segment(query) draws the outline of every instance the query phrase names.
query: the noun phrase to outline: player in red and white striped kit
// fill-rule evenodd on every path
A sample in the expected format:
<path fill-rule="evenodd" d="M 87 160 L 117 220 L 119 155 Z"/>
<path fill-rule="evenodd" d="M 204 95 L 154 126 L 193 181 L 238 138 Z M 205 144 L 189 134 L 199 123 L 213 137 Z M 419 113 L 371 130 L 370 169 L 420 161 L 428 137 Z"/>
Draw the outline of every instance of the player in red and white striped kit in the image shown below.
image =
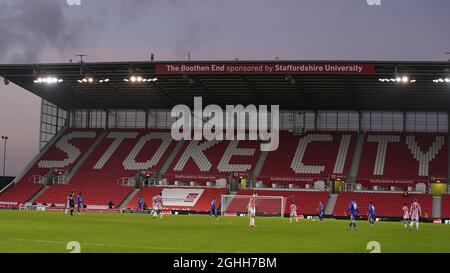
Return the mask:
<path fill-rule="evenodd" d="M 160 215 L 160 219 L 162 219 L 162 212 L 163 204 L 162 193 L 159 193 L 159 195 L 154 196 L 152 200 L 153 210 L 153 217 L 154 219 L 159 212 Z"/>
<path fill-rule="evenodd" d="M 295 218 L 295 219 L 298 224 L 297 211 L 297 207 L 293 201 L 290 206 L 290 223 L 292 223 L 292 219 Z"/>
<path fill-rule="evenodd" d="M 248 205 L 248 207 L 250 218 L 250 222 L 249 226 L 252 227 L 256 227 L 255 223 L 256 209 L 256 199 L 257 195 L 255 192 L 250 198 Z"/>
<path fill-rule="evenodd" d="M 406 203 L 404 203 L 404 205 L 402 209 L 403 210 L 403 214 L 404 228 L 408 228 L 406 227 L 410 224 L 409 215 L 409 208 L 408 208 Z"/>
<path fill-rule="evenodd" d="M 410 211 L 411 219 L 410 226 L 410 230 L 412 230 L 414 222 L 415 224 L 416 222 L 416 229 L 418 232 L 419 228 L 419 218 L 422 214 L 421 207 L 419 203 L 418 204 L 417 199 L 415 199 L 413 203 L 411 205 Z"/>

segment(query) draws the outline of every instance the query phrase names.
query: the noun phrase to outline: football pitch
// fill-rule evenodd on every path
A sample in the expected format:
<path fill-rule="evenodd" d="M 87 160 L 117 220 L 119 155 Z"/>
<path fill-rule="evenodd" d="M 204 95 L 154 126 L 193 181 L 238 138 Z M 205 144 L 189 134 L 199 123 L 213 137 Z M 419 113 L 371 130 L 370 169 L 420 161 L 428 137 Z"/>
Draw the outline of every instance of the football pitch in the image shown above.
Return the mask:
<path fill-rule="evenodd" d="M 88 213 L 76 214 L 72 217 L 61 212 L 15 211 L 2 210 L 0 214 L 0 252 L 42 252 L 46 253 L 71 252 L 67 248 L 68 242 L 75 241 L 79 243 L 82 253 L 95 252 L 118 253 L 140 252 L 173 253 L 195 252 L 216 253 L 230 252 L 234 253 L 251 252 L 269 253 L 278 252 L 297 253 L 302 252 L 325 253 L 348 253 L 353 252 L 368 253 L 367 244 L 371 241 L 379 242 L 382 252 L 450 252 L 450 225 L 422 223 L 419 231 L 409 231 L 399 222 L 377 222 L 373 228 L 368 227 L 368 221 L 358 221 L 358 231 L 347 230 L 348 220 L 326 220 L 322 222 L 305 220 L 290 224 L 288 218 L 268 218 L 258 217 L 256 220 L 257 228 L 248 228 L 248 218 L 227 216 L 211 220 L 205 215 L 164 215 L 163 219 L 154 219 L 148 214 Z"/>

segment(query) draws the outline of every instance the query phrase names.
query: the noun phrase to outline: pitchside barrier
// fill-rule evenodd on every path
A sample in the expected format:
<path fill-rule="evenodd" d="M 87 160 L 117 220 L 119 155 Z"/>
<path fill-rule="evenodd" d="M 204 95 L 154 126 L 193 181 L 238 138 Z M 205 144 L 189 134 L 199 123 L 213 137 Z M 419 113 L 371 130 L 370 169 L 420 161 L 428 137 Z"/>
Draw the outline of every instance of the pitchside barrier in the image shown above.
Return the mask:
<path fill-rule="evenodd" d="M 29 210 L 44 211 L 46 210 L 46 206 L 40 205 L 24 204 L 20 205 L 19 206 L 19 210 Z"/>
<path fill-rule="evenodd" d="M 284 217 L 286 206 L 287 203 L 288 205 L 291 198 L 293 201 L 293 196 L 286 197 L 280 196 L 257 196 L 256 201 L 256 216 Z M 226 216 L 247 216 L 249 213 L 249 207 L 248 207 L 251 195 L 222 195 L 221 210 L 221 215 Z"/>

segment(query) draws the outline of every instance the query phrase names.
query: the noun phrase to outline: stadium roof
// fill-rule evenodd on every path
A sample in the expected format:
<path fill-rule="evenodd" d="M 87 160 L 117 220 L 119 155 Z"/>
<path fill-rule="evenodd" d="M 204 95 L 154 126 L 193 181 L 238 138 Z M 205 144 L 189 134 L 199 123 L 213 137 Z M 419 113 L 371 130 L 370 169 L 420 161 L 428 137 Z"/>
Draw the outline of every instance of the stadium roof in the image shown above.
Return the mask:
<path fill-rule="evenodd" d="M 434 79 L 450 77 L 450 62 L 346 61 L 295 61 L 186 61 L 162 62 L 156 61 L 134 62 L 114 62 L 39 64 L 20 64 L 0 65 L 0 75 L 7 80 L 66 110 L 73 109 L 169 109 L 179 103 L 193 106 L 193 96 L 203 96 L 203 104 L 217 104 L 221 106 L 228 104 L 267 104 L 279 104 L 281 109 L 300 110 L 358 110 L 411 111 L 450 111 L 450 85 L 446 83 L 433 83 Z M 313 64 L 318 65 L 331 64 L 366 65 L 374 67 L 372 73 L 264 73 L 203 73 L 199 72 L 179 73 L 157 73 L 158 66 L 166 66 L 171 64 L 184 65 L 250 65 L 269 64 Z M 34 83 L 39 76 L 45 77 L 49 75 L 64 79 L 61 83 L 51 85 Z M 382 82 L 378 79 L 391 79 L 405 76 L 417 81 L 412 83 Z M 127 82 L 131 75 L 138 75 L 150 79 L 157 78 L 157 81 L 141 82 Z M 94 83 L 79 83 L 83 77 L 94 77 Z M 98 83 L 101 79 L 110 79 L 106 82 Z"/>

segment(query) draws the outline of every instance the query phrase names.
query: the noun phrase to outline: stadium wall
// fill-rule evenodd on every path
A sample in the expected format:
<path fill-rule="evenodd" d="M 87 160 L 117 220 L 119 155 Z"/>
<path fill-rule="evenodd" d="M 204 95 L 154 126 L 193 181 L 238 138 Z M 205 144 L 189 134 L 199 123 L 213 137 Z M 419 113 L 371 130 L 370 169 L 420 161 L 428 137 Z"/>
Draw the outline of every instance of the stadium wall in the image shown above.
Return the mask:
<path fill-rule="evenodd" d="M 366 132 L 370 131 L 397 132 L 448 132 L 449 126 L 448 112 L 410 112 L 352 111 L 319 111 L 299 110 L 297 111 L 280 111 L 280 129 L 298 132 L 315 130 L 338 131 L 349 131 Z M 171 111 L 167 109 L 131 110 L 121 110 L 117 109 L 108 111 L 88 109 L 80 109 L 69 112 L 70 127 L 75 128 L 145 128 L 170 129 L 176 119 L 171 116 Z"/>

